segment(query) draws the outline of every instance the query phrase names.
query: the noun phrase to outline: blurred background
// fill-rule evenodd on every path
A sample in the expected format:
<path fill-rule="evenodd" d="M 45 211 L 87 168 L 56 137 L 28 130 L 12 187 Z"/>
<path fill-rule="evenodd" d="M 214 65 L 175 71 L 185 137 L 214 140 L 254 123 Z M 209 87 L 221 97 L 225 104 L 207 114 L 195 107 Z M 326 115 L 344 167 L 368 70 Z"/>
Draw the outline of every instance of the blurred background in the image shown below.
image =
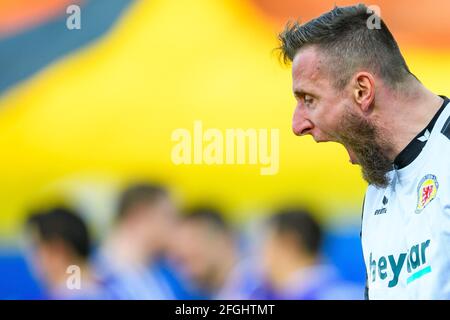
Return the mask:
<path fill-rule="evenodd" d="M 42 276 L 43 271 L 35 270 L 36 261 L 52 270 L 57 265 L 72 261 L 90 265 L 85 274 L 100 275 L 95 287 L 110 292 L 103 298 L 297 298 L 313 296 L 313 292 L 289 295 L 295 289 L 283 287 L 283 275 L 304 264 L 332 267 L 352 298 L 362 297 L 365 275 L 359 238 L 361 208 L 366 186 L 358 167 L 349 165 L 346 151 L 336 144 L 315 144 L 312 138 L 296 138 L 291 131 L 291 119 L 295 102 L 291 92 L 290 68 L 280 64 L 273 49 L 277 47 L 277 34 L 288 20 L 296 19 L 305 22 L 337 5 L 351 5 L 354 1 L 252 0 L 241 1 L 179 0 L 0 0 L 0 299 L 23 299 L 71 298 L 52 289 L 59 280 Z M 365 2 L 380 7 L 382 17 L 396 38 L 411 70 L 425 85 L 437 94 L 449 95 L 450 53 L 450 1 L 432 0 L 411 5 L 407 0 Z M 171 159 L 173 131 L 182 127 L 192 131 L 195 120 L 200 120 L 205 128 L 255 128 L 280 129 L 279 172 L 274 175 L 260 175 L 260 165 L 175 165 Z M 150 288 L 130 289 L 130 295 L 110 295 L 140 281 L 142 262 L 148 258 L 159 271 L 150 272 L 153 283 Z M 112 271 L 97 261 L 105 258 L 118 260 L 132 242 L 146 249 L 123 260 L 140 260 L 131 266 L 119 266 Z M 69 30 L 66 25 L 68 5 L 80 6 L 81 29 Z M 81 232 L 65 239 L 64 227 Z M 245 274 L 259 274 L 258 266 L 262 266 L 261 276 L 253 282 Z M 258 262 L 275 260 L 285 262 L 279 266 Z M 225 284 L 245 283 L 245 289 Z M 229 268 L 221 271 L 219 266 L 229 263 Z M 216 251 L 229 253 L 218 258 Z M 248 259 L 242 268 L 233 267 Z M 156 284 L 164 279 L 170 286 Z M 275 294 L 268 287 L 281 289 Z M 67 260 L 53 257 L 55 252 Z M 31 213 L 40 218 L 28 219 Z"/>

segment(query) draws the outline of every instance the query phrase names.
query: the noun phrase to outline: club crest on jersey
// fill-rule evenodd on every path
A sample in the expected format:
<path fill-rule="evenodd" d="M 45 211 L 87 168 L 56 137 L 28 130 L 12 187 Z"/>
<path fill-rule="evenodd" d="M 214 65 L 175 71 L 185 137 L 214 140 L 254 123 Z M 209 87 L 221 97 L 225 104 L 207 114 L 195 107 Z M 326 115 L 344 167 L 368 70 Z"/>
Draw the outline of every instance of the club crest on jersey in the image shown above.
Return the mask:
<path fill-rule="evenodd" d="M 428 174 L 423 177 L 419 183 L 417 190 L 418 200 L 415 212 L 417 214 L 421 212 L 436 196 L 437 191 L 439 186 L 436 176 L 431 174 Z"/>

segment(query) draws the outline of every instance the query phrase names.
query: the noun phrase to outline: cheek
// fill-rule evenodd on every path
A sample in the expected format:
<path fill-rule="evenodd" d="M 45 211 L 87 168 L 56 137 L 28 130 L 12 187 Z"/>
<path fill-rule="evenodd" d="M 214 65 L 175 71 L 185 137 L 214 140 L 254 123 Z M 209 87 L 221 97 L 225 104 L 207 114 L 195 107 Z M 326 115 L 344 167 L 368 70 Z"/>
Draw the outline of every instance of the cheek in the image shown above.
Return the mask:
<path fill-rule="evenodd" d="M 262 254 L 263 262 L 265 266 L 267 269 L 271 269 L 274 261 L 276 261 L 276 251 L 275 249 L 272 241 L 267 241 L 263 249 Z"/>
<path fill-rule="evenodd" d="M 342 113 L 340 109 L 332 107 L 330 111 L 326 112 L 322 112 L 317 118 L 316 126 L 326 138 L 331 139 L 336 137 L 336 133 L 338 133 L 340 129 L 341 125 Z"/>
<path fill-rule="evenodd" d="M 208 254 L 204 248 L 200 246 L 196 246 L 190 253 L 188 258 L 189 264 L 189 268 L 191 273 L 198 276 L 202 276 L 205 272 L 205 270 L 209 264 Z"/>
<path fill-rule="evenodd" d="M 55 262 L 52 254 L 50 250 L 46 248 L 42 248 L 37 252 L 36 257 L 36 261 L 40 274 L 46 278 L 48 274 L 53 272 L 53 268 L 55 264 Z"/>

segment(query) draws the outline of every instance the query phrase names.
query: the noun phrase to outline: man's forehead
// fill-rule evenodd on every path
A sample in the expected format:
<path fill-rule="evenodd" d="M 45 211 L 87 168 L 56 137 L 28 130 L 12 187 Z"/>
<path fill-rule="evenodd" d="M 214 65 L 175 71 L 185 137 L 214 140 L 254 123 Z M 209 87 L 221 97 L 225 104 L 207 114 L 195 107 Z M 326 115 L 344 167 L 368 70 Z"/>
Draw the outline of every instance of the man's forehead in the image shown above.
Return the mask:
<path fill-rule="evenodd" d="M 323 58 L 319 53 L 314 47 L 307 47 L 309 48 L 302 49 L 296 54 L 293 60 L 292 67 L 292 74 L 294 81 L 299 82 L 297 81 L 307 82 L 317 80 L 322 76 L 323 62 L 322 64 Z"/>

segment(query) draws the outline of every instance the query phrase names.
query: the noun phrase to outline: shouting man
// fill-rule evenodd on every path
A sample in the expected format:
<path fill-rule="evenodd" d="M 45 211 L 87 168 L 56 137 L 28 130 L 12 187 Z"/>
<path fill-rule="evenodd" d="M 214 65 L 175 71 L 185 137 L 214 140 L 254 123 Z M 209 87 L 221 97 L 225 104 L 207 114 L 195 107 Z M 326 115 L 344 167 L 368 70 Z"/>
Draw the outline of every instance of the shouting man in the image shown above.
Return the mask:
<path fill-rule="evenodd" d="M 305 24 L 289 24 L 280 35 L 282 58 L 292 64 L 293 90 L 297 103 L 293 117 L 293 130 L 296 135 L 311 135 L 316 142 L 335 141 L 347 148 L 351 163 L 360 165 L 364 179 L 369 183 L 363 207 L 362 242 L 367 274 L 366 297 L 372 299 L 450 299 L 450 108 L 446 97 L 436 95 L 429 90 L 410 72 L 395 40 L 384 22 L 379 18 L 379 28 L 373 28 L 367 21 L 374 14 L 363 4 L 347 7 L 338 7 Z"/>

